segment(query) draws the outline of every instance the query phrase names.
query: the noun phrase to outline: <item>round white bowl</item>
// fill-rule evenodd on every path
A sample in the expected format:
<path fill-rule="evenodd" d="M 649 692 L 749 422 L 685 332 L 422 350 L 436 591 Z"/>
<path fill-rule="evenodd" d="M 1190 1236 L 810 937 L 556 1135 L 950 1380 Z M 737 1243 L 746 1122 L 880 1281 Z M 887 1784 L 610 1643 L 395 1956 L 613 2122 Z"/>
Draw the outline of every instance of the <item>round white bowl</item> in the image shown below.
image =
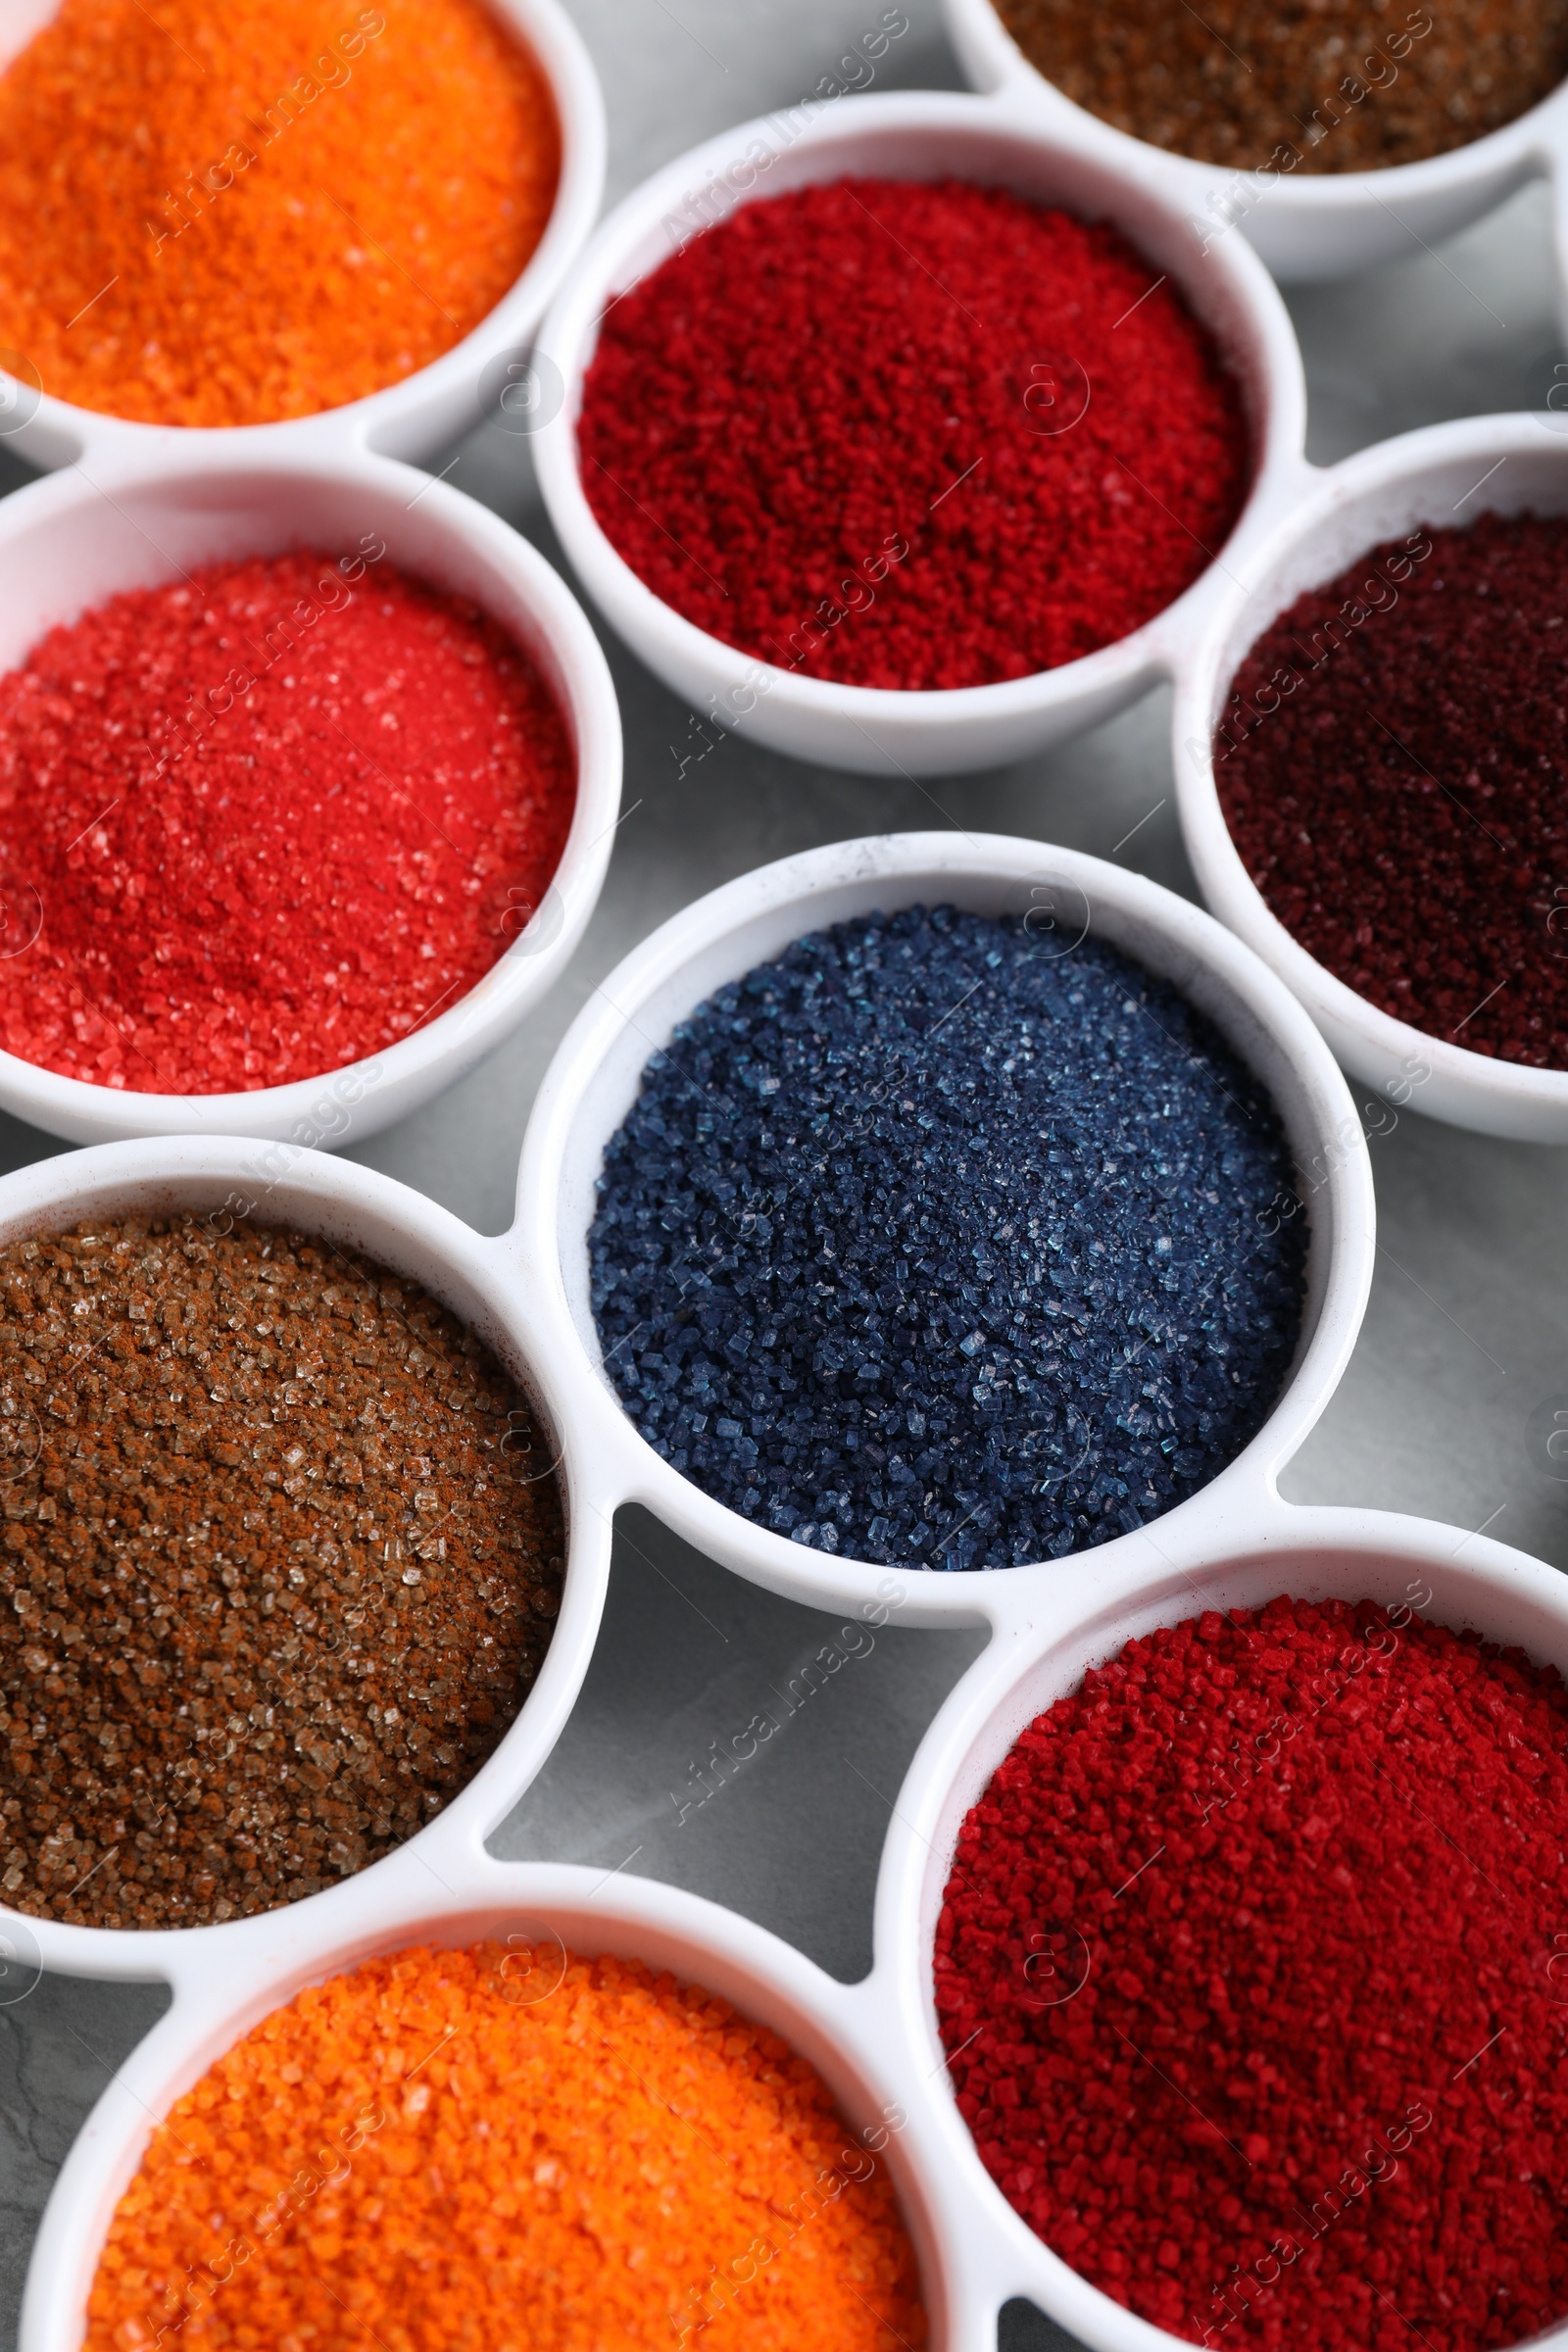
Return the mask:
<path fill-rule="evenodd" d="M 557 1380 L 532 1299 L 502 1249 L 410 1188 L 324 1152 L 299 1155 L 282 1173 L 269 1170 L 270 1155 L 237 1137 L 122 1143 L 50 1158 L 0 1179 L 0 1243 L 69 1229 L 90 1218 L 185 1212 L 218 1218 L 222 1232 L 236 1219 L 301 1230 L 361 1250 L 397 1273 L 416 1279 L 469 1327 L 527 1393 L 553 1440 L 566 1526 L 565 1575 L 560 1615 L 538 1675 L 514 1724 L 466 1786 L 415 1837 L 350 1879 L 275 1911 L 220 1924 L 172 1929 L 113 1930 L 63 1924 L 0 1907 L 0 1956 L 24 1955 L 43 1968 L 70 1975 L 185 1982 L 188 1974 L 222 1988 L 243 1977 L 255 1952 L 291 1953 L 313 1938 L 348 1937 L 378 1903 L 428 1905 L 445 1884 L 450 1862 L 477 1853 L 548 1759 L 575 1700 L 593 1650 L 608 1586 L 612 1521 L 600 1501 L 580 1421 Z"/>
<path fill-rule="evenodd" d="M 1179 671 L 1172 731 L 1177 803 L 1186 847 L 1205 901 L 1216 916 L 1264 958 L 1307 1008 L 1345 1068 L 1387 1099 L 1477 1132 L 1537 1142 L 1568 1142 L 1568 1072 L 1533 1068 L 1466 1050 L 1381 1011 L 1319 964 L 1271 912 L 1237 851 L 1222 813 L 1212 760 L 1213 731 L 1242 660 L 1272 621 L 1303 593 L 1336 577 L 1379 543 L 1424 528 L 1454 527 L 1487 511 L 1568 513 L 1568 439 L 1554 416 L 1487 416 L 1429 428 L 1368 449 L 1316 478 L 1296 507 L 1240 568 Z"/>
<path fill-rule="evenodd" d="M 744 2015 L 775 2031 L 817 2069 L 838 2102 L 846 2132 L 841 2163 L 852 2178 L 867 2179 L 879 2164 L 890 2173 L 920 2268 L 933 2352 L 995 2352 L 986 2271 L 999 2235 L 944 2180 L 927 2121 L 907 2115 L 904 2033 L 883 2011 L 877 1980 L 847 1988 L 779 1939 L 711 1902 L 636 1878 L 572 1867 L 503 1863 L 449 1843 L 440 1856 L 441 1884 L 368 1885 L 356 1916 L 295 1922 L 295 1935 L 255 1936 L 222 1957 L 185 1947 L 157 1972 L 173 1984 L 174 2004 L 110 2082 L 59 2178 L 35 2243 L 21 2323 L 20 2352 L 77 2352 L 84 2330 L 86 2302 L 114 2207 L 131 2179 L 158 2120 L 239 2036 L 299 1990 L 386 1951 L 425 1942 L 451 1949 L 519 1932 L 584 1955 L 636 1958 L 720 1995 Z"/>
<path fill-rule="evenodd" d="M 1279 294 L 1244 239 L 1224 239 L 1202 254 L 1155 170 L 1142 155 L 1110 158 L 1076 124 L 1044 132 L 1024 109 L 1000 101 L 938 93 L 898 93 L 797 108 L 723 132 L 647 180 L 602 226 L 544 323 L 535 360 L 551 405 L 534 441 L 542 493 L 564 551 L 588 594 L 649 668 L 708 717 L 799 758 L 866 773 L 937 774 L 1009 761 L 1043 750 L 1112 715 L 1163 675 L 1226 572 L 1291 493 L 1300 469 L 1305 399 L 1299 354 Z M 1240 376 L 1252 440 L 1253 487 L 1229 542 L 1191 588 L 1140 630 L 1083 659 L 1020 680 L 945 692 L 877 690 L 799 675 L 731 648 L 684 618 L 649 589 L 610 543 L 582 491 L 575 445 L 583 383 L 606 310 L 704 225 L 750 202 L 850 172 L 915 179 L 953 175 L 990 182 L 1117 226 L 1182 292 Z"/>
<path fill-rule="evenodd" d="M 283 1153 L 364 1139 L 449 1088 L 516 1025 L 562 974 L 595 906 L 611 852 L 621 787 L 621 736 L 615 692 L 599 643 L 573 596 L 533 547 L 486 509 L 415 468 L 362 450 L 309 456 L 273 445 L 215 452 L 212 435 L 194 435 L 185 447 L 129 453 L 67 469 L 0 501 L 0 672 L 18 665 L 41 635 L 124 589 L 167 583 L 194 565 L 310 545 L 329 555 L 360 556 L 380 541 L 387 562 L 476 602 L 531 655 L 558 698 L 577 758 L 577 804 L 555 879 L 524 928 L 474 988 L 431 1021 L 371 1058 L 283 1085 L 237 1093 L 175 1095 L 95 1086 L 0 1052 L 0 1106 L 45 1131 L 82 1143 L 176 1133 L 270 1137 Z"/>
<path fill-rule="evenodd" d="M 1376 1208 L 1362 1126 L 1335 1062 L 1293 997 L 1243 945 L 1197 908 L 1152 882 L 1093 858 L 1023 839 L 949 834 L 901 834 L 840 844 L 762 868 L 706 897 L 655 932 L 604 983 L 566 1036 L 545 1079 L 525 1140 L 512 1235 L 554 1368 L 571 1388 L 574 1413 L 591 1433 L 599 1494 L 609 1509 L 637 1500 L 708 1555 L 771 1590 L 817 1607 L 899 1610 L 903 1624 L 978 1624 L 990 1610 L 993 1586 L 1045 1601 L 1060 1590 L 1098 1589 L 1122 1561 L 1195 1531 L 1208 1545 L 1223 1545 L 1239 1514 L 1248 1521 L 1329 1400 L 1355 1340 L 1370 1284 Z M 810 930 L 920 903 L 952 903 L 983 913 L 1023 912 L 1049 904 L 1074 940 L 1088 930 L 1172 982 L 1206 1014 L 1272 1094 L 1297 1166 L 1310 1235 L 1302 1332 L 1293 1368 L 1262 1430 L 1213 1482 L 1144 1531 L 1040 1566 L 961 1572 L 883 1567 L 798 1544 L 720 1504 L 661 1457 L 636 1429 L 605 1370 L 589 1300 L 588 1233 L 606 1146 L 634 1102 L 648 1058 L 701 1001 Z"/>
<path fill-rule="evenodd" d="M 1028 2298 L 1093 2352 L 1172 2352 L 1183 2340 L 1129 2313 L 1055 2255 L 1014 2211 L 986 2172 L 956 2101 L 936 2020 L 932 1958 L 936 1925 L 963 1819 L 1028 1723 L 1134 1638 L 1212 1609 L 1253 1607 L 1278 1594 L 1399 1603 L 1435 1623 L 1471 1628 L 1568 1671 L 1568 1582 L 1555 1570 L 1491 1540 L 1405 1516 L 1369 1510 L 1298 1509 L 1273 1498 L 1215 1543 L 1195 1523 L 1157 1522 L 1104 1580 L 1025 1599 L 1004 1575 L 987 1578 L 979 1608 L 994 1630 L 992 1642 L 950 1696 L 917 1752 L 892 1815 L 877 1891 L 875 1949 L 884 2006 L 908 2039 L 903 2099 L 924 2128 L 921 2146 L 939 2148 L 938 2175 L 948 2192 L 968 2202 L 976 2242 L 987 2226 L 986 2297 L 991 2315 L 1011 2296 Z M 1542 2345 L 1568 2342 L 1567 2324 L 1531 2340 Z"/>
<path fill-rule="evenodd" d="M 160 465 L 171 445 L 197 443 L 218 463 L 254 448 L 273 449 L 303 461 L 367 451 L 415 461 L 433 452 L 492 413 L 490 377 L 508 354 L 523 364 L 539 321 L 576 258 L 599 214 L 605 178 L 606 129 L 603 100 L 587 50 L 559 0 L 490 0 L 497 16 L 534 57 L 553 96 L 561 136 L 561 167 L 555 202 L 541 240 L 516 282 L 478 326 L 431 364 L 361 400 L 318 415 L 258 425 L 210 428 L 153 425 L 84 409 L 0 371 L 0 429 L 20 457 L 40 467 L 141 458 L 144 465 Z M 17 0 L 0 34 L 0 65 L 14 55 L 54 14 L 54 7 Z"/>
<path fill-rule="evenodd" d="M 1277 277 L 1285 281 L 1324 279 L 1368 270 L 1460 231 L 1533 177 L 1548 176 L 1561 207 L 1568 151 L 1568 83 L 1510 123 L 1443 155 L 1379 171 L 1329 173 L 1241 172 L 1172 153 L 1127 134 L 1080 107 L 1030 64 L 988 0 L 943 0 L 947 31 L 965 73 L 979 90 L 996 93 L 1026 111 L 1053 136 L 1071 129 L 1088 138 L 1109 165 L 1136 160 L 1156 166 L 1170 201 L 1187 214 L 1194 249 L 1238 225 Z"/>

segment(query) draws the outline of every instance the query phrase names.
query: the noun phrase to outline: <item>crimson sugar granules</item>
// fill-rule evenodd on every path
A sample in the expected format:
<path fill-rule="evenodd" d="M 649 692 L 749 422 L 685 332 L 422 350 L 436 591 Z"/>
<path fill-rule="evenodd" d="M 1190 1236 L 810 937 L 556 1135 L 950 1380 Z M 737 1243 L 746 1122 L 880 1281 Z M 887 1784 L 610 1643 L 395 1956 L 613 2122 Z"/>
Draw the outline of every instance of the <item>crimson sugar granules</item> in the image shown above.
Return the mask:
<path fill-rule="evenodd" d="M 1200 11 L 1161 0 L 1118 0 L 1109 8 L 1086 10 L 1077 0 L 998 0 L 999 14 L 1027 57 L 1077 103 L 1129 134 L 1177 152 L 1248 172 L 1336 173 L 1397 166 L 1455 149 L 1508 123 L 1545 97 L 1568 72 L 1568 7 L 1563 0 L 1444 0 L 1430 7 L 1386 0 L 1208 0 Z M 1213 213 L 1213 234 L 1222 233 L 1226 215 Z"/>
<path fill-rule="evenodd" d="M 1019 922 L 948 908 L 869 916 L 804 939 L 699 1006 L 649 1063 L 638 1100 L 607 1150 L 590 1242 L 593 1304 L 608 1370 L 643 1436 L 705 1492 L 765 1527 L 826 1552 L 952 1570 L 1018 1565 L 1107 1541 L 1167 1510 L 1213 1477 L 1256 1433 L 1276 1398 L 1299 1331 L 1304 1245 L 1288 1152 L 1266 1093 L 1178 992 L 1093 938 L 1064 956 Z"/>
<path fill-rule="evenodd" d="M 1025 1731 L 962 1827 L 935 1940 L 935 1998 L 958 2101 L 987 2168 L 1015 2209 L 1064 2259 L 1132 2312 L 1191 2340 L 1315 2352 L 1462 2352 L 1516 2343 L 1568 2314 L 1568 1973 L 1560 1890 L 1568 1821 L 1568 1696 L 1555 1669 L 1413 1616 L 1411 1608 L 1276 1599 L 1258 1612 L 1208 1613 L 1131 1643 Z"/>
<path fill-rule="evenodd" d="M 510 948 L 560 861 L 575 801 L 575 767 L 562 715 L 547 685 L 515 643 L 470 604 L 394 572 L 372 534 L 366 551 L 334 561 L 303 553 L 210 566 L 172 586 L 125 593 L 45 637 L 0 688 L 0 1047 L 68 1077 L 157 1094 L 247 1091 L 308 1077 L 380 1052 L 456 1003 Z"/>
<path fill-rule="evenodd" d="M 1214 747 L 1221 806 L 1241 857 L 1276 917 L 1336 976 L 1384 1010 L 1450 1044 L 1534 1066 L 1568 1069 L 1568 707 L 1564 694 L 1568 599 L 1568 523 L 1530 515 L 1484 515 L 1468 530 L 1436 530 L 1377 549 L 1335 581 L 1304 596 L 1260 638 L 1242 666 Z"/>
<path fill-rule="evenodd" d="M 604 531 L 640 578 L 690 621 L 772 665 L 873 688 L 958 688 L 1022 677 L 1087 655 L 1141 626 L 1183 592 L 1221 549 L 1247 493 L 1250 456 L 1239 386 L 1170 282 L 1114 229 L 1035 206 L 1000 187 L 849 178 L 748 204 L 688 245 L 610 308 L 585 384 L 578 437 L 584 490 Z"/>
<path fill-rule="evenodd" d="M 177 1927 L 261 1911 L 337 1883 L 418 1830 L 471 1778 L 515 1716 L 547 1648 L 563 1583 L 563 1517 L 546 1448 L 524 1399 L 475 1338 L 414 1283 L 330 1244 L 218 1217 L 102 1223 L 0 1249 L 0 1485 L 4 1513 L 0 1663 L 0 1900 L 30 1914 L 92 1926 Z"/>

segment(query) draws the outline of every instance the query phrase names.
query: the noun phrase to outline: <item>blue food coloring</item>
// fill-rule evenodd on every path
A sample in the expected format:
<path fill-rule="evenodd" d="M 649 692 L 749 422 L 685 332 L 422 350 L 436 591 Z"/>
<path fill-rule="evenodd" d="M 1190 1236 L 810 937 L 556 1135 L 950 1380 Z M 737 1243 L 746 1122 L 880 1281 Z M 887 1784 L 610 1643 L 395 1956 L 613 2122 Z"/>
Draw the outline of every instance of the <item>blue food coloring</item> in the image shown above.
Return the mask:
<path fill-rule="evenodd" d="M 1002 1567 L 1068 1555 L 1153 1520 L 1211 1480 L 1254 1437 L 1278 1396 L 1300 1330 L 1306 1238 L 1288 1149 L 1267 1092 L 1179 992 L 1094 937 L 1064 956 L 1014 921 L 942 906 L 872 915 L 808 937 L 716 993 L 651 1058 L 632 1111 L 607 1148 L 590 1240 L 593 1310 L 609 1374 L 647 1442 L 706 1493 L 760 1525 L 828 1553 L 947 1570 Z"/>

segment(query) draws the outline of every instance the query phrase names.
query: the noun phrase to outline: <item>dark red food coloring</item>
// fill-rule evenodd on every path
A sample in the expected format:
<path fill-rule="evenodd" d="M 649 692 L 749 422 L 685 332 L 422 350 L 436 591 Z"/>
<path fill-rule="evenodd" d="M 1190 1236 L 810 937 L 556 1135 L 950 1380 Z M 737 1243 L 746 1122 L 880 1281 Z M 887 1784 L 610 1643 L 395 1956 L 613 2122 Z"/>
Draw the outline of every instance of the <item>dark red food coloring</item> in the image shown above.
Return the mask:
<path fill-rule="evenodd" d="M 1397 1607 L 1275 1599 L 1258 1611 L 1210 1612 L 1133 1642 L 1025 1730 L 962 1826 L 935 1941 L 935 1999 L 958 2104 L 987 2169 L 1015 2210 L 1063 2259 L 1131 2312 L 1191 2341 L 1300 2352 L 1468 2352 L 1516 2344 L 1568 2314 L 1568 1942 L 1561 1885 L 1568 1827 L 1568 1696 L 1555 1669 Z"/>
<path fill-rule="evenodd" d="M 1421 531 L 1378 547 L 1330 584 L 1299 599 L 1257 642 L 1241 667 L 1215 741 L 1220 803 L 1241 858 L 1274 914 L 1323 966 L 1377 1006 L 1445 1043 L 1536 1067 L 1568 1070 L 1568 526 L 1558 517 L 1484 514 L 1470 528 Z"/>
<path fill-rule="evenodd" d="M 775 667 L 873 688 L 946 690 L 1016 679 L 1068 662 L 1127 636 L 1177 598 L 1220 552 L 1246 497 L 1250 464 L 1239 384 L 1172 283 L 1117 231 L 979 184 L 855 178 L 750 203 L 689 243 L 609 310 L 586 381 L 578 436 L 584 491 L 606 534 L 646 585 L 694 624 Z"/>

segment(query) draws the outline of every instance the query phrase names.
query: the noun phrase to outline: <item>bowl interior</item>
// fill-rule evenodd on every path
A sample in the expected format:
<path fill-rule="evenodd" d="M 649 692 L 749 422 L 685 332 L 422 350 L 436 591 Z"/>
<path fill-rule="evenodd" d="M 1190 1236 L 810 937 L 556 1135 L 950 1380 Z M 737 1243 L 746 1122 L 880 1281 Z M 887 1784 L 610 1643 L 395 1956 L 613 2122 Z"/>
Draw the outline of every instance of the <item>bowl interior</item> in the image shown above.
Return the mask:
<path fill-rule="evenodd" d="M 1189 1569 L 1173 1564 L 1107 1597 L 1048 1641 L 997 1703 L 970 1741 L 929 1826 L 921 1883 L 918 1944 L 924 2033 L 935 2063 L 941 2060 L 932 1992 L 930 1954 L 958 1834 L 966 1815 L 1028 1723 L 1080 1684 L 1087 1669 L 1106 1662 L 1131 1640 L 1211 1610 L 1257 1607 L 1281 1593 L 1303 1599 L 1374 1600 L 1457 1630 L 1476 1628 L 1485 1638 L 1524 1647 L 1534 1659 L 1568 1669 L 1568 1581 L 1516 1555 L 1510 1568 L 1472 1568 L 1446 1544 L 1426 1546 L 1402 1549 L 1375 1538 L 1275 1543 Z"/>
<path fill-rule="evenodd" d="M 1337 1251 L 1333 1175 L 1346 1105 L 1326 1054 L 1303 1054 L 1267 1014 L 1250 971 L 1246 983 L 1235 974 L 1232 956 L 1204 955 L 1189 908 L 1171 898 L 1172 920 L 1148 903 L 1147 885 L 1120 894 L 1114 870 L 1040 849 L 1037 861 L 1017 858 L 1014 870 L 972 871 L 916 857 L 893 872 L 876 868 L 874 844 L 844 854 L 842 875 L 805 893 L 784 868 L 769 904 L 753 896 L 729 909 L 714 904 L 701 942 L 682 955 L 676 944 L 643 977 L 613 991 L 623 1020 L 582 1089 L 565 1145 L 555 1212 L 567 1302 L 588 1359 L 621 1407 L 605 1371 L 591 1306 L 587 1241 L 607 1144 L 636 1100 L 648 1058 L 714 989 L 769 959 L 803 935 L 877 910 L 889 913 L 916 904 L 953 904 L 983 914 L 1032 917 L 1032 930 L 1068 954 L 1091 932 L 1175 985 L 1212 1021 L 1235 1053 L 1268 1087 L 1297 1165 L 1309 1235 L 1302 1326 L 1291 1372 L 1300 1364 L 1322 1316 Z"/>
<path fill-rule="evenodd" d="M 1008 188 L 1032 201 L 1115 225 L 1151 264 L 1152 283 L 1163 273 L 1177 282 L 1194 314 L 1207 326 L 1241 383 L 1252 447 L 1253 474 L 1279 421 L 1279 388 L 1253 287 L 1244 277 L 1241 258 L 1221 244 L 1202 254 L 1177 207 L 1139 174 L 1110 167 L 1074 146 L 1054 144 L 970 100 L 961 102 L 966 119 L 927 107 L 911 116 L 898 98 L 852 100 L 840 115 L 782 145 L 772 122 L 757 124 L 758 138 L 736 132 L 732 157 L 713 142 L 691 162 L 700 192 L 657 214 L 652 202 L 628 220 L 623 240 L 607 256 L 593 318 L 586 320 L 567 368 L 567 416 L 573 426 L 580 411 L 583 373 L 592 358 L 603 318 L 620 295 L 658 269 L 702 229 L 749 201 L 763 201 L 801 186 L 850 174 L 922 180 L 953 176 Z M 772 159 L 759 166 L 759 146 Z"/>
<path fill-rule="evenodd" d="M 563 1947 L 579 1957 L 634 1958 L 721 1996 L 745 2017 L 775 2032 L 815 2068 L 834 2095 L 844 2121 L 846 2168 L 866 2179 L 874 2165 L 887 2165 L 916 2256 L 934 2334 L 933 2352 L 942 2352 L 955 2323 L 935 2221 L 935 2202 L 901 2135 L 884 2124 L 886 2095 L 845 2038 L 832 2029 L 797 1979 L 808 1967 L 791 1952 L 785 1965 L 769 1966 L 759 1951 L 741 1952 L 726 1914 L 714 1913 L 711 1936 L 689 1899 L 661 1888 L 640 1904 L 638 1881 L 627 1882 L 619 1900 L 595 1895 L 591 1873 L 572 1872 L 590 1890 L 563 1895 L 558 1886 L 458 1904 L 339 1941 L 324 1951 L 294 1959 L 177 2045 L 171 2039 L 162 2075 L 139 2084 L 140 2098 L 122 2102 L 122 2136 L 111 2164 L 100 2163 L 92 2198 L 74 2215 L 81 2253 L 79 2299 L 82 2304 L 116 2205 L 132 2178 L 158 2120 L 239 2037 L 300 1991 L 378 1955 L 422 1944 L 451 1949 L 519 1935 L 549 1955 L 538 1967 L 539 1999 L 554 1997 Z"/>

